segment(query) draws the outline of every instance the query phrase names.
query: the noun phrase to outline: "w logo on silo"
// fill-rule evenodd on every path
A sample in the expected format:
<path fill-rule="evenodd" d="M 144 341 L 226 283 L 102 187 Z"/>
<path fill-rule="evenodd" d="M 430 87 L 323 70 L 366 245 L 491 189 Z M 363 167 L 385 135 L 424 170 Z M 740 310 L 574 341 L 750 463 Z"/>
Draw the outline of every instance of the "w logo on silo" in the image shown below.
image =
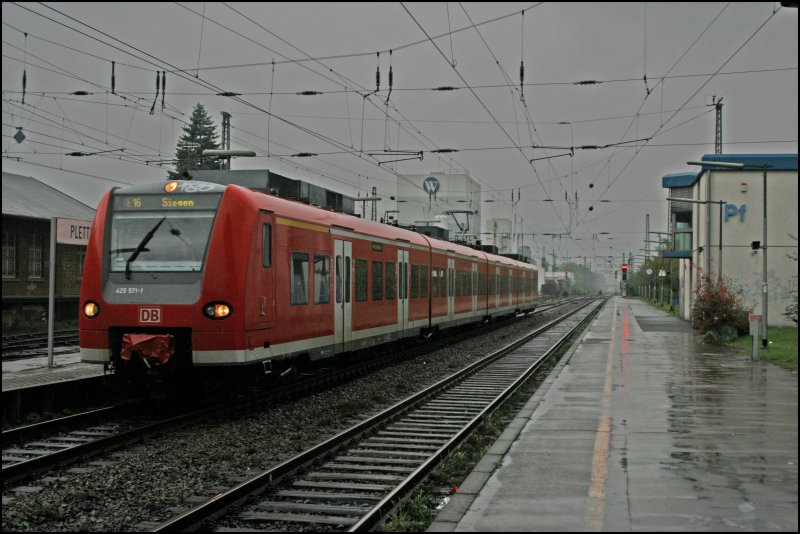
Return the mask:
<path fill-rule="evenodd" d="M 440 183 L 436 177 L 430 176 L 425 179 L 423 183 L 423 189 L 430 195 L 436 194 L 440 186 Z"/>

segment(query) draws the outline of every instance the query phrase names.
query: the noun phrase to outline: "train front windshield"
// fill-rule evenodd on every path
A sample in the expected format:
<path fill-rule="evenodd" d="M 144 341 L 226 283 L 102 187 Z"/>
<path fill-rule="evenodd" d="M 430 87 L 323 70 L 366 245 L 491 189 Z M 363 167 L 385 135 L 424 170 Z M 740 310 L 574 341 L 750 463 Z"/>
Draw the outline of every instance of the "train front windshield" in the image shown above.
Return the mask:
<path fill-rule="evenodd" d="M 202 270 L 220 195 L 203 195 L 202 202 L 197 202 L 196 195 L 191 201 L 172 197 L 117 197 L 112 215 L 109 249 L 110 269 L 112 273 L 125 273 L 128 278 L 135 272 L 198 272 Z"/>

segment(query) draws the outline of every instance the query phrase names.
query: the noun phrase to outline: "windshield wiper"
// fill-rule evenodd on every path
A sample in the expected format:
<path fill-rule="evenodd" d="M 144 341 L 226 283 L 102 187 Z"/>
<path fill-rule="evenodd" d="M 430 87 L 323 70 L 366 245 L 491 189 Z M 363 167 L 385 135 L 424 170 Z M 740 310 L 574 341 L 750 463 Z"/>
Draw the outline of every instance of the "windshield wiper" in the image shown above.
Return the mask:
<path fill-rule="evenodd" d="M 152 238 L 162 223 L 167 219 L 165 215 L 144 237 L 134 250 L 133 252 L 126 261 L 125 273 L 126 279 L 131 280 L 131 273 L 130 266 L 131 264 L 145 248 L 147 244 Z"/>

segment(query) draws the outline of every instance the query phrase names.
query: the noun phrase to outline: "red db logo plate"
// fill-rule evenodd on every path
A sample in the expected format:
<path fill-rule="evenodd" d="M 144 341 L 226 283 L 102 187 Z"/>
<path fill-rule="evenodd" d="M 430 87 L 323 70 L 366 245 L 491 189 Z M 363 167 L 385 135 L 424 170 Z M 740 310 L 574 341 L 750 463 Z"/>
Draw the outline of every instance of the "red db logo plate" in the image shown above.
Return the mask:
<path fill-rule="evenodd" d="M 147 324 L 160 324 L 162 317 L 162 312 L 161 307 L 139 307 L 139 322 Z"/>

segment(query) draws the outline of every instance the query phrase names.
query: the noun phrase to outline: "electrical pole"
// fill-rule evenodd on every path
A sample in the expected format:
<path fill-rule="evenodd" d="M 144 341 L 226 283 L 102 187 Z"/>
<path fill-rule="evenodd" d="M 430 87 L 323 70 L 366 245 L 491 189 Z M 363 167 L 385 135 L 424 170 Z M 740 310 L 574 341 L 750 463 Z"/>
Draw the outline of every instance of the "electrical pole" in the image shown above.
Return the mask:
<path fill-rule="evenodd" d="M 372 201 L 372 205 L 371 220 L 373 221 L 377 221 L 377 202 L 378 201 L 374 200 Z M 372 195 L 373 199 L 377 198 L 377 187 L 373 186 L 372 189 Z"/>
<path fill-rule="evenodd" d="M 762 343 L 763 347 L 768 347 L 768 293 L 767 270 L 767 180 L 767 168 L 765 163 L 763 171 L 763 245 L 762 243 L 763 257 L 762 284 L 762 304 L 763 326 L 763 332 Z"/>
<path fill-rule="evenodd" d="M 224 150 L 230 150 L 230 122 L 231 114 L 223 111 L 222 114 L 223 118 L 222 123 L 221 148 Z M 226 158 L 222 160 L 222 170 L 230 170 L 230 158 Z"/>
<path fill-rule="evenodd" d="M 715 154 L 722 154 L 722 102 L 723 98 L 721 97 L 717 101 L 715 95 L 712 100 L 716 109 L 716 124 L 715 147 Z"/>

